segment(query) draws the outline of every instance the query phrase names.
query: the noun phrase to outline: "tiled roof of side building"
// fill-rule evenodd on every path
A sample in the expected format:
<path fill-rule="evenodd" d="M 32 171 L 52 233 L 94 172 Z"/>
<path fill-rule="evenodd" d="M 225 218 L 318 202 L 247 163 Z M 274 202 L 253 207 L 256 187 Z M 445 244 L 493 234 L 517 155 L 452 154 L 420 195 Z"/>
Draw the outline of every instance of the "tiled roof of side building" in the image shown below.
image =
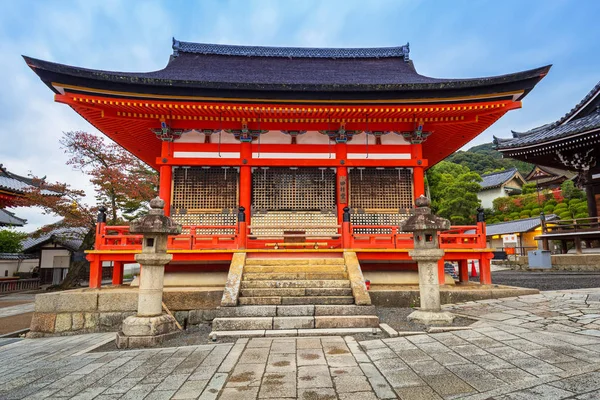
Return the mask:
<path fill-rule="evenodd" d="M 73 251 L 78 250 L 82 243 L 86 232 L 86 228 L 58 228 L 36 237 L 29 237 L 22 242 L 23 246 L 23 251 L 26 252 L 31 251 L 40 246 L 48 242 L 52 241 L 61 245 Z"/>
<path fill-rule="evenodd" d="M 535 129 L 519 135 L 512 139 L 496 139 L 497 147 L 499 150 L 513 148 L 540 143 L 550 140 L 554 140 L 592 130 L 600 129 L 600 109 L 597 109 L 596 111 L 584 117 L 572 120 L 559 126 L 553 127 L 553 124 L 545 126 L 545 129 Z"/>
<path fill-rule="evenodd" d="M 542 225 L 539 217 L 530 218 L 517 220 L 486 225 L 486 235 L 488 236 L 499 235 L 528 232 Z M 559 218 L 554 214 L 550 214 L 545 217 L 547 221 L 551 221 Z"/>
<path fill-rule="evenodd" d="M 589 93 L 572 109 L 557 121 L 534 128 L 524 132 L 511 131 L 513 138 L 498 138 L 494 137 L 494 142 L 499 150 L 514 148 L 529 145 L 535 144 L 549 140 L 558 139 L 590 130 L 600 128 L 600 83 L 599 81 Z"/>
<path fill-rule="evenodd" d="M 32 178 L 26 177 L 18 175 L 9 171 L 0 163 L 0 189 L 15 193 L 16 194 L 22 194 L 35 186 L 40 185 Z M 58 195 L 60 194 L 53 191 L 43 189 L 41 192 L 44 195 Z"/>
<path fill-rule="evenodd" d="M 4 209 L 0 209 L 0 226 L 22 226 L 26 224 L 26 220 L 18 217 L 16 217 L 16 215 L 9 211 Z"/>
<path fill-rule="evenodd" d="M 482 182 L 480 182 L 480 187 L 481 185 L 482 190 L 494 188 L 500 186 L 511 179 L 517 172 L 517 168 L 510 168 L 512 169 L 482 175 Z"/>

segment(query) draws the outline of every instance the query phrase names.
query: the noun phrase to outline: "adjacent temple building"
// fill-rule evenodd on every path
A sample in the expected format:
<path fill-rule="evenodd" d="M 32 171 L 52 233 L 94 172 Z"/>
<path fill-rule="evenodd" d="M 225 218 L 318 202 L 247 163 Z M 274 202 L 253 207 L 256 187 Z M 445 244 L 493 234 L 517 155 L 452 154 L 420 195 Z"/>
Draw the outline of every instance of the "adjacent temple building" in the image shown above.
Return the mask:
<path fill-rule="evenodd" d="M 69 106 L 103 133 L 160 172 L 160 196 L 165 202 L 165 213 L 183 225 L 183 234 L 168 237 L 168 251 L 174 256 L 166 272 L 227 271 L 234 253 L 246 253 L 248 258 L 342 258 L 342 253 L 355 252 L 363 271 L 386 271 L 417 270 L 408 253 L 414 244 L 410 234 L 399 232 L 399 224 L 410 215 L 415 199 L 425 193 L 424 172 L 481 133 L 510 110 L 521 108 L 521 101 L 548 72 L 549 66 L 501 76 L 467 79 L 440 79 L 419 75 L 409 55 L 409 45 L 386 48 L 296 48 L 237 46 L 195 43 L 173 40 L 173 52 L 165 69 L 146 73 L 112 72 L 69 66 L 25 57 L 25 61 L 54 93 L 55 101 Z M 479 260 L 482 284 L 491 284 L 489 265 L 493 253 L 486 246 L 485 224 L 481 219 L 477 226 L 456 226 L 440 235 L 440 246 L 446 251 L 437 272 L 444 283 L 443 261 L 458 261 L 463 281 L 467 279 L 467 260 Z M 108 226 L 99 221 L 95 249 L 87 254 L 91 264 L 90 287 L 100 287 L 102 262 L 115 262 L 113 284 L 122 283 L 122 262 L 134 262 L 134 254 L 141 249 L 141 237 L 129 233 L 128 227 Z"/>

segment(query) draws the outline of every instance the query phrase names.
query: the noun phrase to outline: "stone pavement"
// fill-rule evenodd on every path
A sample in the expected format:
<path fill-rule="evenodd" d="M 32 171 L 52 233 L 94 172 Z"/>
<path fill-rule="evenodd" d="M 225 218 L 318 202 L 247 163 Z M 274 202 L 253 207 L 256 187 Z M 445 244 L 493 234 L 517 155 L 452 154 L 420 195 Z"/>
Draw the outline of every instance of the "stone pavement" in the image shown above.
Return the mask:
<path fill-rule="evenodd" d="M 297 398 L 309 400 L 330 399 L 462 399 L 473 400 L 496 399 L 600 399 L 600 337 L 549 328 L 554 318 L 555 306 L 572 314 L 598 309 L 597 295 L 600 289 L 569 292 L 553 292 L 507 300 L 501 313 L 522 309 L 524 302 L 531 305 L 531 315 L 548 305 L 548 313 L 535 320 L 535 325 L 512 324 L 506 319 L 490 317 L 500 309 L 488 307 L 499 303 L 479 302 L 450 307 L 456 312 L 488 309 L 477 314 L 481 318 L 471 329 L 358 342 L 353 337 L 263 338 L 239 339 L 236 343 L 202 345 L 173 348 L 137 350 L 122 352 L 89 353 L 90 349 L 114 338 L 114 333 L 25 340 L 0 347 L 0 399 L 171 399 L 252 399 Z"/>
<path fill-rule="evenodd" d="M 34 312 L 35 304 L 33 303 L 29 303 L 27 304 L 23 304 L 6 307 L 0 308 L 0 318 L 2 318 L 27 313 Z"/>
<path fill-rule="evenodd" d="M 496 322 L 529 329 L 569 332 L 600 337 L 600 288 L 587 289 L 555 291 L 548 291 L 535 295 L 469 302 L 457 305 L 446 305 L 444 309 L 463 315 L 477 318 L 483 321 Z"/>

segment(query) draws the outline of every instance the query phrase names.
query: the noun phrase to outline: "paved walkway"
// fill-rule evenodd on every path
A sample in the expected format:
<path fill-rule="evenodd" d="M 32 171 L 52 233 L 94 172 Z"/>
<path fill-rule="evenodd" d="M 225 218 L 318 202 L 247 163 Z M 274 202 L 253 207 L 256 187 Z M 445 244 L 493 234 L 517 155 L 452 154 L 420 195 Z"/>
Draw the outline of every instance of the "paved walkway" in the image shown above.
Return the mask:
<path fill-rule="evenodd" d="M 123 352 L 89 353 L 90 348 L 113 339 L 114 334 L 96 334 L 20 341 L 0 347 L 0 399 L 42 398 L 63 399 L 214 399 L 297 398 L 309 400 L 330 399 L 480 399 L 571 399 L 600 399 L 600 338 L 588 333 L 575 333 L 557 329 L 553 325 L 570 319 L 569 314 L 600 315 L 599 289 L 585 291 L 551 292 L 496 302 L 483 301 L 450 307 L 456 312 L 477 314 L 481 319 L 472 329 L 357 342 L 351 337 L 291 338 L 266 338 L 240 339 L 236 343 L 139 350 Z M 555 319 L 563 310 L 567 319 Z M 512 315 L 516 318 L 504 318 L 497 315 Z M 517 318 L 524 321 L 506 322 Z M 549 313 L 540 316 L 541 309 Z M 529 320 L 534 315 L 542 319 Z"/>

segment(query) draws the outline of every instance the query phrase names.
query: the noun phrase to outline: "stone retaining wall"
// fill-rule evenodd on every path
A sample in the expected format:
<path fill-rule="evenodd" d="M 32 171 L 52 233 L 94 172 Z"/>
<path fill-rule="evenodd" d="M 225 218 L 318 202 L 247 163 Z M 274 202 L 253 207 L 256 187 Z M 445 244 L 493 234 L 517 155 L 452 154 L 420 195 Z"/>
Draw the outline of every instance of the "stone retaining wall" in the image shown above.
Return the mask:
<path fill-rule="evenodd" d="M 36 295 L 35 309 L 28 337 L 36 337 L 52 335 L 64 335 L 85 333 L 119 331 L 123 320 L 129 316 L 136 314 L 138 294 L 137 288 L 103 288 L 99 289 L 79 289 L 61 292 L 42 294 Z M 220 304 L 223 290 L 216 288 L 177 288 L 177 290 L 165 289 L 163 300 L 180 324 L 184 324 L 187 318 L 187 324 L 196 324 L 213 319 L 216 307 Z"/>

